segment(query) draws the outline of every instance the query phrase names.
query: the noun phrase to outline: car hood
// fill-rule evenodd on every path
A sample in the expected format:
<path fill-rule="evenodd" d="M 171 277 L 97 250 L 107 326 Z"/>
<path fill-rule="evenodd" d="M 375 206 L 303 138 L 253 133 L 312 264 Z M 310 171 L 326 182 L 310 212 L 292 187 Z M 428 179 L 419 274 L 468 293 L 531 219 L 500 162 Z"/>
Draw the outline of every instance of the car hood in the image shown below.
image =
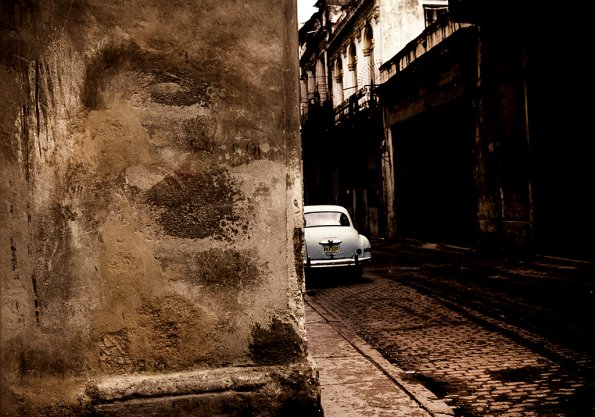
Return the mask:
<path fill-rule="evenodd" d="M 351 228 L 338 226 L 336 227 L 311 227 L 305 229 L 306 252 L 306 256 L 313 260 L 320 259 L 329 259 L 329 256 L 324 254 L 323 247 L 319 242 L 331 240 L 334 241 L 341 241 L 340 248 L 340 252 L 333 257 L 338 258 L 350 258 L 354 256 L 359 245 L 359 233 L 355 230 Z"/>

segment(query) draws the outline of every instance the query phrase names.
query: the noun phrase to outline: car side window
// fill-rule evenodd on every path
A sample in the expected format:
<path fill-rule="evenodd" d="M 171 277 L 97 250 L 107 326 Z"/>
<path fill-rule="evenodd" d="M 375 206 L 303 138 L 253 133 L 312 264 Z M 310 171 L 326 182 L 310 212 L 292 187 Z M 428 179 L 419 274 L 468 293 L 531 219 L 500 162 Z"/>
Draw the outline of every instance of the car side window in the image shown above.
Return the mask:
<path fill-rule="evenodd" d="M 348 226 L 350 225 L 349 220 L 345 214 L 341 214 L 340 219 L 340 225 L 343 226 Z"/>

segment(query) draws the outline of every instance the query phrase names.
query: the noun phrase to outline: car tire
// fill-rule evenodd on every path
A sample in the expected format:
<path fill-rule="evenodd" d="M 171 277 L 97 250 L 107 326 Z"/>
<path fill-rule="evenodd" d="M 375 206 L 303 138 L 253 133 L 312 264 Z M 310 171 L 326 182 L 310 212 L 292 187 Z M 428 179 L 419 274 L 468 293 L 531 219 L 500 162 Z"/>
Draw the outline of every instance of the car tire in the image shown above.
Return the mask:
<path fill-rule="evenodd" d="M 357 281 L 362 280 L 363 278 L 363 266 L 359 265 L 354 267 L 353 274 L 352 274 L 354 279 Z"/>

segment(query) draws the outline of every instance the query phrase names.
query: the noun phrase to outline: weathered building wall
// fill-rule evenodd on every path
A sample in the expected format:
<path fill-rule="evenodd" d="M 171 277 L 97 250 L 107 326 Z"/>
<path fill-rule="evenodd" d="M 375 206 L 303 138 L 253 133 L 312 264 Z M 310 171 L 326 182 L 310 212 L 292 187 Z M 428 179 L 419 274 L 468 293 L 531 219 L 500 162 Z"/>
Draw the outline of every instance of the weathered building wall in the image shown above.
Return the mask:
<path fill-rule="evenodd" d="M 291 1 L 179 1 L 171 4 L 154 1 L 23 1 L 2 4 L 0 164 L 1 228 L 1 412 L 3 416 L 132 415 L 285 415 L 289 409 L 304 416 L 319 413 L 318 380 L 307 354 L 302 298 L 302 207 L 297 84 L 295 4 Z"/>
<path fill-rule="evenodd" d="M 413 56 L 413 43 L 381 68 L 391 74 L 379 89 L 384 116 L 387 145 L 384 169 L 387 194 L 387 220 L 389 235 L 429 239 L 474 246 L 489 252 L 522 255 L 534 252 L 592 259 L 592 204 L 584 190 L 592 188 L 592 175 L 588 174 L 589 143 L 579 131 L 586 132 L 589 118 L 579 98 L 592 84 L 592 78 L 586 74 L 583 34 L 587 26 L 571 24 L 559 32 L 551 33 L 548 26 L 525 31 L 526 24 L 517 22 L 503 32 L 500 24 L 462 27 L 419 57 Z M 554 69 L 551 65 L 552 50 L 556 52 L 560 65 Z M 431 44 L 422 35 L 415 45 Z M 460 147 L 462 140 L 470 144 Z"/>
<path fill-rule="evenodd" d="M 456 31 L 395 75 L 380 89 L 386 124 L 390 129 L 390 145 L 394 146 L 395 186 L 394 203 L 396 235 L 443 241 L 494 250 L 527 248 L 531 244 L 530 219 L 528 139 L 525 119 L 521 52 L 516 52 L 510 59 L 511 51 L 519 45 L 488 37 L 496 44 L 489 44 L 476 27 L 467 27 Z"/>
<path fill-rule="evenodd" d="M 482 30 L 480 41 L 480 57 L 478 61 L 481 77 L 478 89 L 478 120 L 476 153 L 478 162 L 476 175 L 480 199 L 478 206 L 478 222 L 481 233 L 479 245 L 491 251 L 510 250 L 520 251 L 531 248 L 533 238 L 531 229 L 530 170 L 528 122 L 526 118 L 526 70 L 523 66 L 523 45 L 518 39 L 491 35 L 487 30 Z"/>
<path fill-rule="evenodd" d="M 418 36 L 425 29 L 424 12 L 423 4 L 442 5 L 448 4 L 445 0 L 437 0 L 429 2 L 414 0 L 383 0 L 378 2 L 379 11 L 381 26 L 379 33 L 374 37 L 379 40 L 380 51 L 378 55 L 384 58 L 379 64 L 382 64 L 406 47 L 406 45 Z"/>
<path fill-rule="evenodd" d="M 477 77 L 476 66 L 477 35 L 474 28 L 463 28 L 426 52 L 399 71 L 378 89 L 381 107 L 383 111 L 386 136 L 383 163 L 388 208 L 386 221 L 388 237 L 404 237 L 469 245 L 474 244 L 477 233 L 477 200 L 479 193 L 476 183 L 477 176 L 483 176 L 482 160 L 473 159 L 478 145 L 475 140 L 477 116 L 473 102 L 476 98 L 475 90 Z M 397 61 L 409 55 L 406 50 L 383 68 L 401 67 Z"/>
<path fill-rule="evenodd" d="M 534 8 L 524 3 L 505 1 L 496 8 L 486 8 L 473 1 L 430 2 L 422 4 L 415 1 L 388 0 L 383 2 L 345 2 L 351 6 L 347 23 L 330 38 L 314 24 L 299 33 L 306 47 L 300 63 L 307 71 L 323 51 L 329 54 L 334 110 L 311 106 L 303 125 L 304 148 L 315 150 L 304 157 L 307 200 L 329 198 L 349 208 L 363 231 L 368 230 L 372 236 L 409 237 L 469 245 L 499 253 L 522 255 L 533 252 L 593 260 L 593 202 L 589 190 L 593 188 L 591 153 L 589 106 L 585 106 L 584 95 L 593 88 L 588 51 L 590 44 L 588 15 L 573 7 L 544 10 L 548 18 L 535 18 Z M 376 136 L 375 123 L 366 117 L 363 100 L 346 99 L 344 79 L 353 80 L 353 72 L 373 54 L 382 64 L 374 92 L 380 97 L 374 110 L 382 111 L 384 132 Z M 423 7 L 449 4 L 449 15 L 423 29 Z M 368 45 L 349 64 L 348 46 Z M 365 42 L 366 24 L 373 29 L 373 42 Z M 336 153 L 331 142 L 344 145 L 346 155 Z M 355 146 L 359 153 L 348 152 Z"/>

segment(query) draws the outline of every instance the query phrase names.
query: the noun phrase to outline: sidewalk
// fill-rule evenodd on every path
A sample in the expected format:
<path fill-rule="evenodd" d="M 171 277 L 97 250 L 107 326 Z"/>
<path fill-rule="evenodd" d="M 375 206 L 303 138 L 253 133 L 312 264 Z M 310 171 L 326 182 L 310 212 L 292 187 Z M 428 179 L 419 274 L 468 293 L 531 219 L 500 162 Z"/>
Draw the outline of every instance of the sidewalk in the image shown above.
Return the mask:
<path fill-rule="evenodd" d="M 306 326 L 308 337 L 309 352 L 319 370 L 321 390 L 321 401 L 325 417 L 440 417 L 455 416 L 452 409 L 419 383 L 406 381 L 406 373 L 388 362 L 375 350 L 370 347 L 364 340 L 344 326 L 338 319 L 306 295 L 305 303 Z"/>

